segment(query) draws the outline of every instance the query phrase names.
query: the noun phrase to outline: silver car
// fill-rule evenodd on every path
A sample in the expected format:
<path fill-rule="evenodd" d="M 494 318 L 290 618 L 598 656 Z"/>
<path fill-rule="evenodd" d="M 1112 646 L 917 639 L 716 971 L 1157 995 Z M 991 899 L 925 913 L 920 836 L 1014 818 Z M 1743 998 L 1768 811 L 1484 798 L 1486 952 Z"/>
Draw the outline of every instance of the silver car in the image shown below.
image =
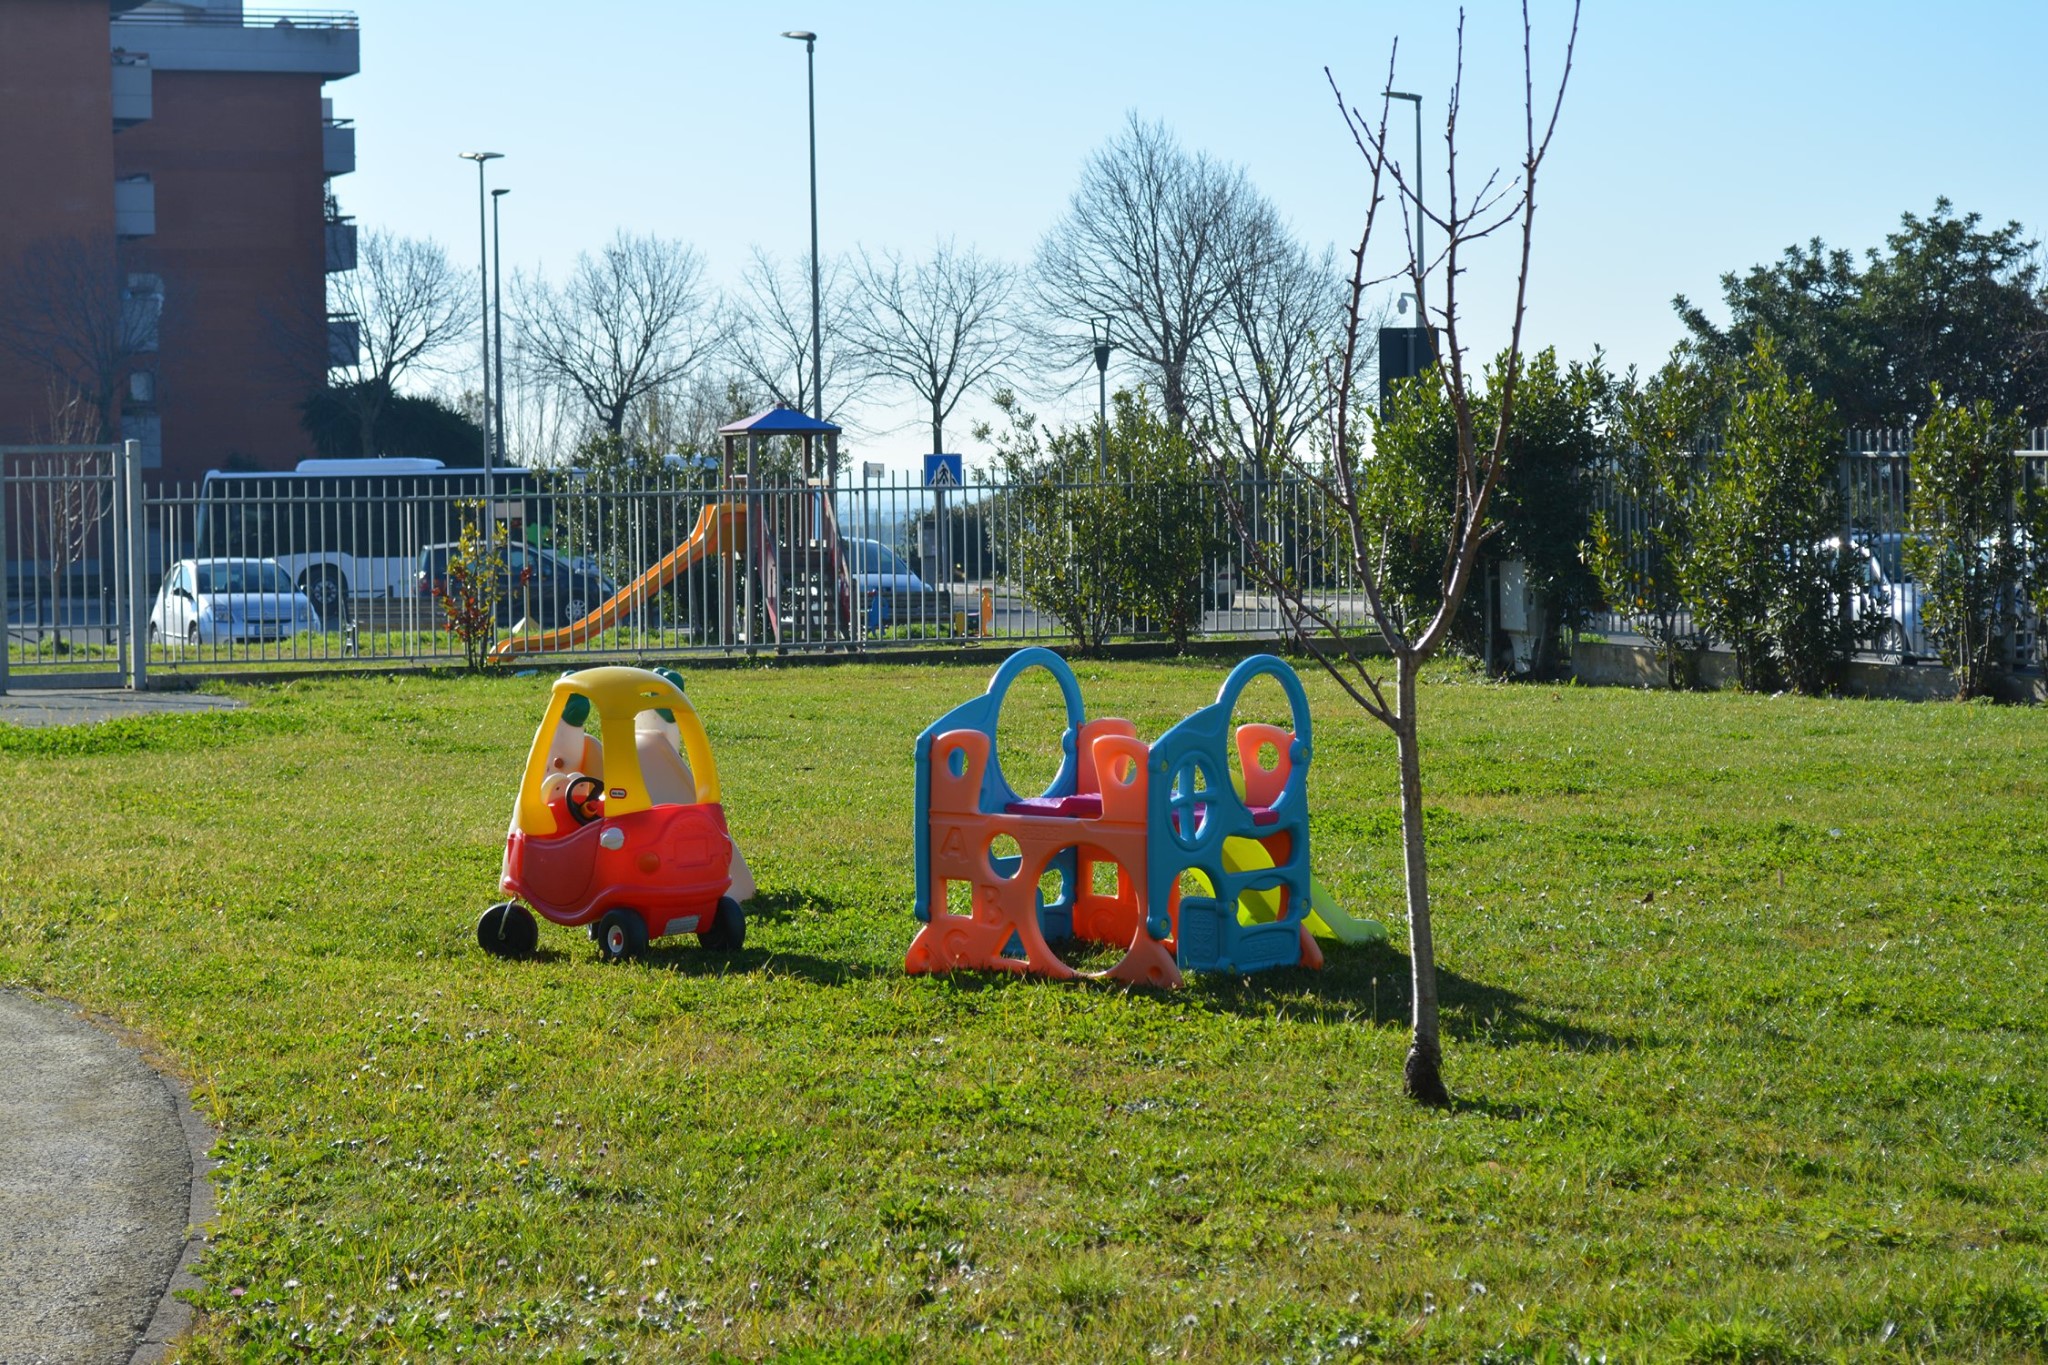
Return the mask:
<path fill-rule="evenodd" d="M 193 647 L 223 643 L 272 641 L 322 629 L 321 622 L 306 594 L 294 588 L 289 575 L 272 559 L 212 558 L 178 560 L 167 570 L 149 617 L 149 633 L 152 644 L 181 644 Z"/>

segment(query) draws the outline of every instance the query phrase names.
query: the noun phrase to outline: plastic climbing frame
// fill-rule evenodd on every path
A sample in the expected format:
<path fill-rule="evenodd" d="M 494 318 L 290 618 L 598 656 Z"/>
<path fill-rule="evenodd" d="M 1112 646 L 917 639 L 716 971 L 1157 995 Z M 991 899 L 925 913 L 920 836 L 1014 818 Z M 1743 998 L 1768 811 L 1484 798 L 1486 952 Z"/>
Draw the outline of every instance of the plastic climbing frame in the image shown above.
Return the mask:
<path fill-rule="evenodd" d="M 1078 974 L 1051 947 L 1071 937 L 1125 949 L 1122 957 L 1099 977 L 1135 985 L 1177 987 L 1185 970 L 1245 972 L 1294 965 L 1321 966 L 1321 952 L 1304 924 L 1311 905 L 1306 780 L 1311 752 L 1310 718 L 1300 680 L 1284 661 L 1264 655 L 1245 660 L 1229 674 L 1214 703 L 1190 715 L 1148 747 L 1126 719 L 1087 720 L 1078 683 L 1066 662 L 1050 650 L 1029 647 L 1000 665 L 985 693 L 952 709 L 920 735 L 916 747 L 917 934 L 905 958 L 911 974 L 980 968 L 1073 979 Z M 1043 793 L 1020 797 L 1005 777 L 997 753 L 997 726 L 1010 684 L 1033 667 L 1047 670 L 1060 688 L 1065 711 L 1059 768 Z M 1257 723 L 1231 728 L 1232 711 L 1246 684 L 1270 673 L 1288 694 L 1293 729 Z M 1232 780 L 1227 745 L 1236 745 L 1243 774 L 1242 789 Z M 965 888 L 965 906 L 953 904 L 954 887 Z"/>

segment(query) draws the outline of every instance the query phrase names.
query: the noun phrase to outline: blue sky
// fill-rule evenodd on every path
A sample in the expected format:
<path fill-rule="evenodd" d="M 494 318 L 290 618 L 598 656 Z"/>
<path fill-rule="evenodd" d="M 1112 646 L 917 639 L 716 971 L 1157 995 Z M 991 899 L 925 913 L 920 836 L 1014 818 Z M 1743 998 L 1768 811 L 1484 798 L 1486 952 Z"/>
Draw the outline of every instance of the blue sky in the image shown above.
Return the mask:
<path fill-rule="evenodd" d="M 1240 164 L 1309 242 L 1352 244 L 1364 202 L 1358 164 L 1323 80 L 1325 63 L 1358 98 L 1378 89 L 1398 36 L 1398 85 L 1425 95 L 1425 173 L 1441 191 L 1443 114 L 1457 10 L 1442 3 L 1059 3 L 1010 6 L 808 0 L 800 4 L 361 0 L 363 74 L 329 86 L 339 114 L 359 120 L 358 171 L 337 183 L 345 208 L 366 225 L 438 238 L 464 263 L 475 258 L 475 172 L 458 151 L 501 150 L 507 263 L 556 272 L 620 227 L 694 242 L 721 283 L 734 283 L 752 245 L 793 256 L 808 245 L 803 49 L 780 30 L 817 30 L 822 247 L 828 255 L 858 244 L 913 251 L 944 235 L 1021 264 L 1062 209 L 1084 158 L 1132 112 L 1168 123 L 1186 144 Z M 2048 229 L 2048 187 L 2029 148 L 2048 6 L 2033 3 L 1588 0 L 1570 93 L 1541 189 L 1528 338 L 1580 358 L 1602 345 L 1616 364 L 1655 365 L 1678 337 L 1671 296 L 1718 302 L 1718 277 L 1812 236 L 1861 249 L 1942 194 L 1992 220 Z M 1520 11 L 1495 0 L 1468 5 L 1466 101 L 1460 157 L 1470 179 L 1519 155 Z M 1512 260 L 1504 248 L 1474 261 L 1468 326 L 1482 345 L 1502 340 Z M 878 406 L 866 453 L 906 464 L 922 442 Z M 1538 74 L 1555 71 L 1566 8 L 1537 0 Z"/>

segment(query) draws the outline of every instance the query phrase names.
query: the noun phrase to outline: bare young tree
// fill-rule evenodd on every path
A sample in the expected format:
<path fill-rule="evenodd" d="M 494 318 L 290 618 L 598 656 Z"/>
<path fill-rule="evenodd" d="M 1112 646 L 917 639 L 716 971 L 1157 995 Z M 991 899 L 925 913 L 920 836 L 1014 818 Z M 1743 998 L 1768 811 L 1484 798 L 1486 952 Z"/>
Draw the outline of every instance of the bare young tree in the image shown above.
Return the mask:
<path fill-rule="evenodd" d="M 1272 211 L 1239 169 L 1183 149 L 1164 125 L 1143 123 L 1132 113 L 1124 131 L 1088 159 L 1067 211 L 1042 242 L 1036 260 L 1040 307 L 1048 337 L 1066 340 L 1066 354 L 1086 353 L 1079 331 L 1090 318 L 1107 317 L 1118 347 L 1154 380 L 1170 423 L 1178 430 L 1190 413 L 1200 348 L 1229 309 L 1231 296 L 1261 221 Z"/>
<path fill-rule="evenodd" d="M 716 299 L 705 283 L 703 261 L 687 243 L 653 236 L 633 236 L 622 231 L 595 256 L 580 254 L 568 281 L 558 289 L 539 278 L 514 282 L 521 351 L 536 378 L 578 396 L 596 425 L 614 438 L 622 433 L 635 402 L 682 381 L 724 346 L 729 328 Z"/>
<path fill-rule="evenodd" d="M 119 431 L 123 392 L 139 356 L 155 348 L 157 321 L 152 294 L 127 288 L 112 234 L 50 238 L 31 245 L 0 284 L 1 347 L 51 395 L 53 426 L 61 425 L 74 439 L 97 444 L 114 440 Z"/>
<path fill-rule="evenodd" d="M 1405 1092 L 1425 1104 L 1446 1105 L 1423 811 L 1417 685 L 1422 665 L 1444 645 L 1472 579 L 1481 547 L 1492 532 L 1488 506 L 1506 467 L 1526 304 L 1538 174 L 1555 129 L 1572 66 L 1579 16 L 1576 0 L 1548 118 L 1539 130 L 1528 4 L 1522 6 L 1525 138 L 1521 171 L 1507 180 L 1495 171 L 1473 195 L 1461 188 L 1457 152 L 1463 73 L 1464 17 L 1459 17 L 1457 59 L 1445 123 L 1446 189 L 1438 207 L 1430 207 L 1422 187 L 1395 159 L 1387 137 L 1388 97 L 1382 96 L 1377 120 L 1369 120 L 1349 103 L 1326 69 L 1339 109 L 1364 159 L 1371 193 L 1350 276 L 1344 327 L 1331 375 L 1330 450 L 1320 465 L 1293 456 L 1294 468 L 1321 486 L 1333 508 L 1376 635 L 1394 662 L 1393 688 L 1363 655 L 1364 635 L 1282 570 L 1249 527 L 1241 506 L 1232 506 L 1251 576 L 1275 597 L 1294 637 L 1365 712 L 1396 739 L 1412 981 L 1412 1039 L 1404 1070 Z M 1438 362 L 1431 376 L 1443 386 L 1455 416 L 1458 460 L 1435 609 L 1416 620 L 1398 611 L 1383 592 L 1367 487 L 1376 474 L 1362 447 L 1361 380 L 1369 290 L 1404 275 L 1420 298 L 1425 277 L 1438 278 L 1434 306 L 1424 321 Z M 1473 247 L 1499 231 L 1519 227 L 1519 261 L 1497 414 L 1488 414 L 1492 430 L 1480 431 L 1462 342 L 1459 292 Z M 1418 204 L 1444 244 L 1434 259 L 1421 258 L 1410 235 L 1405 268 L 1374 279 L 1367 268 L 1368 251 L 1389 182 L 1403 215 Z M 1395 46 L 1383 90 L 1393 88 Z"/>
<path fill-rule="evenodd" d="M 805 412 L 814 412 L 812 387 L 817 381 L 811 354 L 812 339 L 809 256 L 801 256 L 786 267 L 779 260 L 756 247 L 743 275 L 744 293 L 736 306 L 731 355 L 743 375 L 778 405 Z M 824 261 L 820 286 L 820 331 L 824 354 L 824 420 L 835 422 L 860 397 L 865 377 L 840 344 L 848 307 L 841 263 L 836 258 Z"/>
<path fill-rule="evenodd" d="M 913 391 L 928 410 L 933 452 L 944 451 L 943 426 L 963 396 L 994 376 L 1017 355 L 1018 333 L 1009 315 L 1016 274 L 1010 266 L 944 240 L 925 260 L 909 263 L 893 250 L 873 256 L 863 251 L 853 271 L 853 305 L 847 318 L 847 341 L 873 376 Z"/>
<path fill-rule="evenodd" d="M 376 428 L 402 377 L 416 369 L 429 369 L 438 355 L 475 334 L 475 301 L 439 243 L 372 230 L 361 237 L 355 270 L 328 275 L 329 311 L 355 319 L 360 335 L 356 363 L 335 369 L 341 380 L 331 386 L 335 397 L 360 430 L 360 453 L 367 458 L 377 454 Z"/>

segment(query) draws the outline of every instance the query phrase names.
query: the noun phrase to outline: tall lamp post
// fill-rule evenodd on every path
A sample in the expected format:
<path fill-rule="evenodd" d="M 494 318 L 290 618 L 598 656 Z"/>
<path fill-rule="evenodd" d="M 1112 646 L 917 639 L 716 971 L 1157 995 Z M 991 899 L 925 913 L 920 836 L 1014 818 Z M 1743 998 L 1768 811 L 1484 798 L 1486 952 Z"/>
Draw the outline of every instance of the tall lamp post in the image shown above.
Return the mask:
<path fill-rule="evenodd" d="M 491 221 L 493 280 L 493 322 L 495 358 L 496 458 L 500 466 L 506 463 L 504 374 L 503 357 L 504 348 L 502 310 L 502 254 L 499 224 L 499 211 L 501 198 L 511 192 L 509 188 L 499 188 L 491 190 Z"/>
<path fill-rule="evenodd" d="M 486 208 L 485 168 L 488 161 L 502 158 L 503 154 L 492 152 L 460 153 L 461 158 L 474 161 L 478 169 L 480 266 L 482 393 L 484 536 L 485 550 L 487 558 L 494 539 L 494 496 L 492 473 L 490 284 Z"/>
<path fill-rule="evenodd" d="M 821 421 L 826 420 L 822 397 L 821 303 L 818 228 L 817 167 L 815 103 L 815 44 L 818 36 L 812 31 L 796 30 L 782 33 L 782 37 L 803 42 L 806 48 L 809 119 L 810 204 L 811 212 L 811 275 L 813 382 L 811 388 L 813 407 L 812 416 Z M 827 470 L 828 488 L 834 483 L 834 471 Z"/>
<path fill-rule="evenodd" d="M 1106 450 L 1106 367 L 1113 345 L 1110 332 L 1110 320 L 1106 315 L 1090 318 L 1091 337 L 1095 364 L 1098 371 L 1098 463 L 1100 476 L 1106 478 L 1108 474 Z"/>
<path fill-rule="evenodd" d="M 1424 214 L 1422 196 L 1422 144 L 1421 97 L 1418 93 L 1398 92 L 1390 89 L 1384 92 L 1387 98 L 1408 101 L 1414 106 L 1416 139 L 1414 194 L 1416 202 L 1415 252 L 1415 291 L 1418 316 L 1417 325 L 1426 332 L 1428 325 L 1424 308 L 1423 277 L 1425 270 L 1425 257 L 1423 251 Z"/>

